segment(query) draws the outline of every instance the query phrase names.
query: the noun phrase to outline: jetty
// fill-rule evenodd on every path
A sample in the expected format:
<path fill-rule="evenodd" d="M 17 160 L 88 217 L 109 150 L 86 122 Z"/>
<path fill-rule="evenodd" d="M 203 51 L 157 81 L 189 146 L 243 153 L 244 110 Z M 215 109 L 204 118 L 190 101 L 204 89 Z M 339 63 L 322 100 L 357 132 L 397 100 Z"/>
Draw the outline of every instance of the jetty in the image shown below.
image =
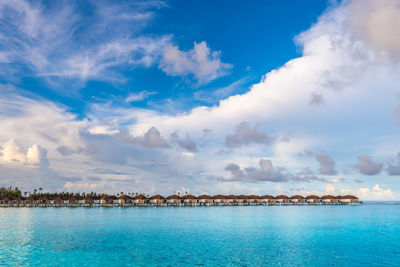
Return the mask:
<path fill-rule="evenodd" d="M 357 197 L 352 195 L 338 196 L 327 195 L 319 197 L 315 195 L 305 196 L 298 195 L 290 196 L 280 195 L 276 196 L 266 195 L 261 196 L 253 195 L 217 195 L 211 196 L 203 194 L 199 196 L 189 195 L 180 196 L 175 194 L 165 197 L 161 195 L 148 196 L 142 195 L 131 196 L 127 195 L 92 195 L 80 196 L 73 195 L 37 196 L 31 195 L 28 197 L 4 197 L 0 199 L 0 207 L 165 207 L 170 206 L 174 207 L 197 206 L 254 206 L 258 205 L 277 206 L 300 205 L 358 205 L 363 203 Z"/>

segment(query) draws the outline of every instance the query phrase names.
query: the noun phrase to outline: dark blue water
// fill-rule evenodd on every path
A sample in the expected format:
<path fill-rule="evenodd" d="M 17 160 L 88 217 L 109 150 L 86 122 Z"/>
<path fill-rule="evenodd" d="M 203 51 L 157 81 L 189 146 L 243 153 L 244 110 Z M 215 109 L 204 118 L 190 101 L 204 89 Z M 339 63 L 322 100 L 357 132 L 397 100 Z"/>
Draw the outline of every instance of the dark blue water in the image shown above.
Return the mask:
<path fill-rule="evenodd" d="M 0 208 L 0 265 L 31 265 L 52 266 L 56 265 L 89 266 L 101 265 L 110 266 L 175 266 L 179 265 L 232 266 L 260 266 L 264 265 L 289 266 L 400 266 L 400 205 L 365 204 L 360 206 L 283 206 L 158 208 Z"/>

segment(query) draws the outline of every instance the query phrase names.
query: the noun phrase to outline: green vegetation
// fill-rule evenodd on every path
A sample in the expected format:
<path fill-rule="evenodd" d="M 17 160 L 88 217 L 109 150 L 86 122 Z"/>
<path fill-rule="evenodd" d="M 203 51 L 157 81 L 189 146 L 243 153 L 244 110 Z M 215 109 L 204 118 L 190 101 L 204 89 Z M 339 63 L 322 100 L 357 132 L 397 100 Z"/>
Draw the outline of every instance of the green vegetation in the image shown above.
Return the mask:
<path fill-rule="evenodd" d="M 0 199 L 6 197 L 12 199 L 17 198 L 22 196 L 22 193 L 18 187 L 12 188 L 14 187 L 7 187 L 9 188 L 3 187 L 1 187 L 0 190 Z"/>
<path fill-rule="evenodd" d="M 94 197 L 101 197 L 108 194 L 92 192 L 88 193 L 83 192 L 83 193 L 77 192 L 79 193 L 63 192 L 53 192 L 55 193 L 47 192 L 43 192 L 43 188 L 39 186 L 39 189 L 34 189 L 32 192 L 28 191 L 23 192 L 17 187 L 0 187 L 0 199 L 5 198 L 14 199 L 20 197 L 31 197 L 35 198 L 45 197 L 49 198 L 58 197 L 65 198 L 73 196 L 78 197 L 87 197 L 85 196 Z M 150 196 L 147 194 L 141 193 L 135 192 L 137 193 L 131 192 L 133 193 L 126 193 L 127 196 L 133 197 L 139 195 Z M 123 195 L 125 193 L 124 192 L 117 193 L 117 196 Z"/>

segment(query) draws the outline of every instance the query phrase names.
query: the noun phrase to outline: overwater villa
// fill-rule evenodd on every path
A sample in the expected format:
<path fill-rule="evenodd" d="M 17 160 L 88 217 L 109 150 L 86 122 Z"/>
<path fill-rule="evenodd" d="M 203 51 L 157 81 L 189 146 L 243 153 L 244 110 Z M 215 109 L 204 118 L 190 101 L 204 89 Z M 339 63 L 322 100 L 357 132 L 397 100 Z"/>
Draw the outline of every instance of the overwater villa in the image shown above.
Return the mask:
<path fill-rule="evenodd" d="M 186 195 L 182 197 L 183 203 L 188 204 L 197 204 L 198 202 L 197 198 L 195 196 L 191 195 Z"/>
<path fill-rule="evenodd" d="M 304 197 L 299 195 L 295 195 L 295 196 L 290 197 L 290 202 L 295 203 L 303 203 L 305 202 L 305 198 Z"/>
<path fill-rule="evenodd" d="M 229 204 L 229 203 L 231 204 L 235 202 L 236 196 L 234 195 L 226 195 L 224 199 L 222 199 L 222 202 L 225 203 Z"/>
<path fill-rule="evenodd" d="M 212 197 L 213 201 L 213 203 L 219 205 L 217 204 L 221 204 L 225 202 L 226 197 L 223 195 L 216 195 Z"/>
<path fill-rule="evenodd" d="M 132 203 L 134 203 L 136 205 L 143 205 L 147 203 L 148 199 L 148 198 L 143 195 L 138 195 L 134 197 Z"/>
<path fill-rule="evenodd" d="M 45 195 L 36 198 L 32 195 L 27 198 L 19 196 L 14 198 L 2 197 L 0 200 L 0 207 L 110 207 L 151 206 L 213 206 L 258 205 L 349 205 L 361 203 L 357 197 L 350 195 L 340 196 L 326 195 L 321 197 L 314 195 L 304 197 L 300 195 L 295 195 L 290 197 L 283 195 L 274 196 L 268 195 L 259 196 L 257 195 L 217 195 L 211 196 L 204 194 L 197 197 L 193 195 L 187 195 L 181 196 L 174 194 L 165 198 L 161 195 L 155 195 L 149 198 L 142 194 L 131 197 L 128 195 L 122 195 L 118 197 L 111 195 L 86 195 L 85 197 L 70 194 L 72 195 L 50 195 L 49 197 Z"/>
<path fill-rule="evenodd" d="M 57 197 L 50 199 L 50 205 L 57 207 L 59 207 L 63 206 L 64 202 L 63 204 L 63 199 L 61 197 L 57 196 Z"/>
<path fill-rule="evenodd" d="M 176 204 L 174 205 L 178 205 L 182 203 L 182 201 L 180 197 L 178 195 L 174 194 L 175 195 L 171 195 L 166 198 L 166 203 L 171 205 Z"/>
<path fill-rule="evenodd" d="M 44 207 L 48 206 L 49 204 L 49 199 L 46 197 L 42 197 L 40 198 L 39 198 L 37 202 L 39 206 Z"/>
<path fill-rule="evenodd" d="M 290 203 L 290 201 L 289 197 L 288 197 L 284 195 L 279 195 L 275 197 L 274 198 L 276 203 L 281 204 L 285 204 Z"/>
<path fill-rule="evenodd" d="M 255 204 L 258 200 L 260 197 L 255 195 L 249 195 L 246 200 L 246 203 L 253 204 Z"/>
<path fill-rule="evenodd" d="M 6 198 L 2 198 L 0 201 L 0 205 L 5 206 L 10 206 L 11 204 L 11 200 L 9 198 L 5 197 Z"/>
<path fill-rule="evenodd" d="M 126 195 L 122 195 L 118 198 L 118 202 L 119 206 L 120 206 L 130 205 L 131 203 L 131 199 L 132 201 L 131 197 L 130 197 Z"/>
<path fill-rule="evenodd" d="M 264 195 L 262 196 L 261 197 L 261 202 L 264 204 L 271 204 L 275 203 L 275 200 L 273 196 L 269 195 Z"/>
<path fill-rule="evenodd" d="M 358 203 L 359 201 L 360 200 L 356 197 L 351 195 L 347 195 L 345 196 L 341 196 L 339 200 L 339 202 L 344 203 Z"/>
<path fill-rule="evenodd" d="M 314 195 L 312 195 L 305 197 L 306 204 L 307 203 L 312 204 L 316 204 L 320 203 L 320 198 L 318 196 Z"/>
<path fill-rule="evenodd" d="M 152 204 L 156 205 L 160 205 L 165 203 L 165 198 L 161 195 L 154 195 L 156 196 L 152 196 L 149 200 L 149 203 Z"/>
<path fill-rule="evenodd" d="M 338 202 L 338 201 L 335 196 L 331 195 L 325 195 L 321 197 L 321 202 L 324 203 L 334 203 Z"/>
<path fill-rule="evenodd" d="M 37 201 L 33 196 L 29 196 L 29 197 L 25 199 L 25 205 L 28 207 L 33 207 L 37 205 Z"/>
<path fill-rule="evenodd" d="M 213 203 L 213 200 L 211 196 L 203 194 L 204 195 L 201 195 L 197 197 L 198 199 L 199 204 L 204 205 L 208 205 Z"/>

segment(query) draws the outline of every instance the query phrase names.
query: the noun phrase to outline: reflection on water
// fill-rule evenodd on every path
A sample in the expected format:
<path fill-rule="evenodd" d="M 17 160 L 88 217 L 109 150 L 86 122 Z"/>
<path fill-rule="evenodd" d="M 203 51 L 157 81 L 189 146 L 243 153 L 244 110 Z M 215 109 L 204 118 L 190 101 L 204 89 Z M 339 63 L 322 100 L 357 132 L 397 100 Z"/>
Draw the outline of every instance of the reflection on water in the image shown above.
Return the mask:
<path fill-rule="evenodd" d="M 105 265 L 171 266 L 180 265 L 257 266 L 263 265 L 300 266 L 353 265 L 400 266 L 400 205 L 383 205 L 368 204 L 360 206 L 293 206 L 281 207 L 275 206 L 237 207 L 151 208 L 0 208 L 0 265 L 38 265 L 43 266 L 66 265 L 82 266 Z"/>

